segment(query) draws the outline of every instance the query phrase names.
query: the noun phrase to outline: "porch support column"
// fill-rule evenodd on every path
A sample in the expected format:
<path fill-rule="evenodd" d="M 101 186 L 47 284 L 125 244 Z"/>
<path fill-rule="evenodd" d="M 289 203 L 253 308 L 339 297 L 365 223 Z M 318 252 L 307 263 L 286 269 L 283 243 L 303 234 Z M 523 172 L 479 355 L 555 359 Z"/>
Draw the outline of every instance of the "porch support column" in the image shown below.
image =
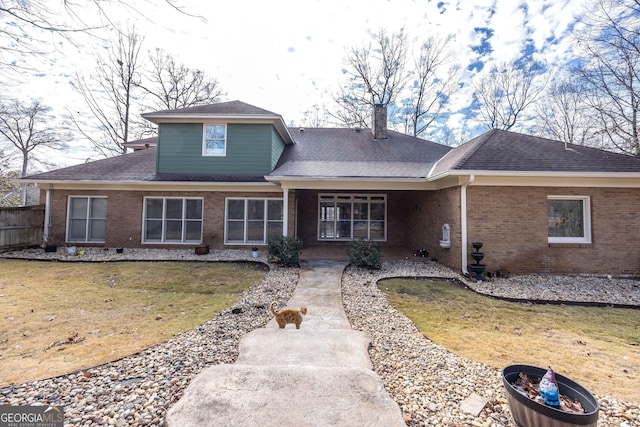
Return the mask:
<path fill-rule="evenodd" d="M 287 237 L 288 233 L 288 225 L 289 219 L 288 212 L 289 202 L 288 204 L 289 192 L 287 188 L 283 189 L 283 236 Z"/>
<path fill-rule="evenodd" d="M 49 240 L 51 225 L 52 203 L 52 196 L 53 190 L 47 188 L 45 196 L 45 202 L 44 223 L 43 238 L 44 242 L 42 243 L 47 243 Z"/>
<path fill-rule="evenodd" d="M 473 182 L 475 178 L 475 175 L 471 175 L 465 183 L 461 187 L 461 255 L 462 259 L 461 260 L 462 271 L 466 276 L 468 273 L 468 267 L 467 269 L 468 261 L 467 262 L 468 255 L 468 250 L 467 221 L 467 186 Z"/>

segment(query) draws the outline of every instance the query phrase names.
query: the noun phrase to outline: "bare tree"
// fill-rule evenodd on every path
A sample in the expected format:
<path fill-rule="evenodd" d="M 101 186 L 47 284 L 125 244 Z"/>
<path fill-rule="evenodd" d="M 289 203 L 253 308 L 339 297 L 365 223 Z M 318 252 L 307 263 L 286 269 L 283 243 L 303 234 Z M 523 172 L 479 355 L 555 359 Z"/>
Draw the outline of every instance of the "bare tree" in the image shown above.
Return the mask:
<path fill-rule="evenodd" d="M 543 92 L 546 82 L 539 80 L 538 65 L 533 63 L 518 64 L 514 63 L 505 63 L 492 67 L 487 75 L 483 76 L 478 83 L 474 85 L 475 98 L 478 104 L 478 111 L 475 119 L 490 129 L 494 128 L 508 130 L 514 127 L 522 117 L 526 109 L 534 103 Z"/>
<path fill-rule="evenodd" d="M 145 105 L 152 108 L 161 109 L 176 109 L 199 105 L 204 105 L 216 102 L 224 94 L 216 78 L 208 77 L 203 71 L 189 68 L 185 65 L 178 63 L 173 56 L 161 49 L 156 49 L 155 52 L 149 54 L 149 69 L 144 73 L 145 81 L 139 85 L 146 95 Z"/>
<path fill-rule="evenodd" d="M 423 135 L 427 130 L 441 115 L 446 106 L 451 95 L 459 90 L 459 66 L 450 66 L 443 77 L 439 75 L 441 68 L 451 60 L 451 54 L 448 48 L 450 39 L 439 39 L 431 37 L 421 44 L 418 55 L 414 62 L 414 73 L 413 84 L 410 88 L 411 95 L 405 108 L 405 133 L 417 136 Z"/>
<path fill-rule="evenodd" d="M 323 105 L 314 104 L 313 106 L 308 109 L 304 112 L 303 125 L 312 128 L 317 128 L 325 126 L 328 122 L 328 109 Z"/>
<path fill-rule="evenodd" d="M 30 162 L 38 160 L 32 155 L 35 149 L 47 147 L 56 149 L 64 147 L 64 136 L 59 129 L 52 128 L 49 113 L 51 109 L 36 99 L 27 104 L 15 99 L 9 102 L 0 104 L 0 135 L 16 149 L 21 156 L 21 177 L 27 176 Z"/>
<path fill-rule="evenodd" d="M 401 31 L 390 35 L 383 29 L 372 35 L 373 40 L 366 46 L 352 48 L 348 51 L 345 61 L 347 66 L 343 70 L 346 81 L 339 85 L 340 89 L 334 96 L 334 100 L 340 108 L 331 115 L 340 122 L 349 126 L 369 127 L 370 123 L 371 107 L 375 104 L 387 105 L 394 102 L 406 83 L 408 77 L 405 69 L 408 53 L 408 45 L 406 35 Z"/>
<path fill-rule="evenodd" d="M 94 74 L 88 78 L 80 74 L 76 76 L 78 92 L 82 95 L 91 114 L 92 125 L 86 123 L 84 118 L 79 112 L 70 114 L 70 119 L 79 133 L 89 141 L 105 158 L 115 154 L 126 153 L 125 143 L 129 141 L 132 131 L 132 110 L 134 103 L 135 94 L 140 82 L 140 76 L 138 58 L 143 38 L 136 32 L 134 27 L 125 32 L 118 32 L 117 40 L 108 48 L 105 56 L 97 55 L 97 65 Z"/>
<path fill-rule="evenodd" d="M 587 101 L 595 113 L 599 126 L 598 133 L 604 136 L 608 142 L 610 148 L 621 152 L 640 157 L 640 19 L 640 0 L 596 0 L 586 17 L 587 23 L 586 30 L 578 35 L 578 42 L 585 60 L 573 70 L 579 78 L 584 80 L 587 86 L 585 93 Z"/>
<path fill-rule="evenodd" d="M 369 44 L 349 50 L 345 60 L 346 66 L 343 71 L 345 78 L 333 98 L 339 108 L 328 114 L 343 125 L 366 127 L 370 125 L 372 106 L 378 103 L 389 107 L 390 126 L 399 130 L 404 126 L 404 132 L 416 136 L 422 136 L 445 112 L 450 98 L 459 88 L 459 67 L 453 66 L 443 69 L 451 61 L 450 38 L 431 37 L 420 43 L 412 64 L 409 64 L 411 48 L 403 31 L 388 35 L 385 30 L 372 34 L 372 39 Z"/>
<path fill-rule="evenodd" d="M 0 207 L 16 207 L 21 205 L 20 194 L 19 195 L 20 185 L 14 180 L 20 176 L 16 171 L 11 170 L 8 158 L 4 156 L 4 152 L 0 150 Z"/>
<path fill-rule="evenodd" d="M 12 72 L 20 72 L 30 68 L 23 60 L 30 57 L 43 57 L 55 49 L 55 43 L 63 39 L 75 45 L 75 38 L 82 34 L 95 35 L 94 31 L 107 26 L 114 26 L 113 17 L 113 5 L 134 15 L 145 16 L 137 7 L 135 2 L 120 0 L 91 0 L 84 2 L 77 2 L 69 0 L 1 0 L 0 5 L 0 75 L 6 76 Z M 145 0 L 146 3 L 166 4 L 173 10 L 183 14 L 194 16 L 189 14 L 173 0 Z"/>
<path fill-rule="evenodd" d="M 161 49 L 149 53 L 147 66 L 145 70 L 141 72 L 141 79 L 136 85 L 140 88 L 143 95 L 140 105 L 146 110 L 158 110 L 183 108 L 192 106 L 209 104 L 217 102 L 224 94 L 217 79 L 206 75 L 202 70 L 192 69 L 181 63 L 177 62 L 174 56 Z M 146 120 L 134 118 L 137 128 L 141 129 L 143 135 L 152 135 L 157 132 L 156 128 Z"/>
<path fill-rule="evenodd" d="M 46 4 L 45 0 L 22 1 L 18 0 L 2 0 L 0 4 L 0 71 L 6 77 L 9 73 L 23 71 L 29 67 L 23 62 L 24 58 L 44 56 L 52 50 L 51 43 L 46 37 L 48 33 L 52 33 L 66 40 L 71 40 L 75 33 L 89 32 L 95 28 L 78 19 L 72 3 L 63 0 L 57 5 Z M 59 9 L 58 13 L 54 12 L 55 9 Z"/>
<path fill-rule="evenodd" d="M 589 114 L 589 106 L 584 102 L 585 92 L 584 82 L 580 81 L 559 81 L 554 83 L 548 88 L 543 100 L 536 105 L 536 111 L 539 130 L 540 135 L 571 144 L 582 145 L 596 145 L 593 135 L 594 130 L 593 121 Z"/>

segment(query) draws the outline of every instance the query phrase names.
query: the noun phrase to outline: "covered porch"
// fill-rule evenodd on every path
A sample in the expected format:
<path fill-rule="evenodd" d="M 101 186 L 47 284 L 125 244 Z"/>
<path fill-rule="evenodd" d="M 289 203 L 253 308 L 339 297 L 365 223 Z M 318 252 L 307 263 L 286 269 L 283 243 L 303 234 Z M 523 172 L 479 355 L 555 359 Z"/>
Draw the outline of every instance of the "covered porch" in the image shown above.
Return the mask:
<path fill-rule="evenodd" d="M 302 258 L 319 259 L 348 260 L 346 248 L 349 241 L 360 239 L 380 241 L 384 260 L 412 258 L 419 249 L 426 249 L 431 257 L 452 268 L 460 269 L 460 231 L 459 192 L 454 189 L 434 190 L 399 190 L 388 188 L 374 188 L 326 189 L 289 189 L 289 233 L 301 239 L 304 246 Z M 450 231 L 450 238 L 456 247 L 445 249 L 438 244 L 443 237 L 444 223 Z"/>

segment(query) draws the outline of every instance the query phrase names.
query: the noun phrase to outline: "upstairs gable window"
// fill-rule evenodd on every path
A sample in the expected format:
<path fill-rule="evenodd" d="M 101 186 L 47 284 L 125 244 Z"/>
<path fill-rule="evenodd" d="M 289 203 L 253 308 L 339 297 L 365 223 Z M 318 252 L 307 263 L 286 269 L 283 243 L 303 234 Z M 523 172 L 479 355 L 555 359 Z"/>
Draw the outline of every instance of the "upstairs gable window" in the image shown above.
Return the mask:
<path fill-rule="evenodd" d="M 203 135 L 203 156 L 215 156 L 222 157 L 226 155 L 226 125 L 220 125 L 204 124 Z"/>

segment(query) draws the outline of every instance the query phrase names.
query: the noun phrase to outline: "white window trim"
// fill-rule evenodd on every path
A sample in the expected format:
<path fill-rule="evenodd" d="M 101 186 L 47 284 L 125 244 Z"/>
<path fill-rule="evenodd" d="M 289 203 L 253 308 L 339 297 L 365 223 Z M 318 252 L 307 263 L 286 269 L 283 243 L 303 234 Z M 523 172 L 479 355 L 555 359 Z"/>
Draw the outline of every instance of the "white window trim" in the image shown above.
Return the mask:
<path fill-rule="evenodd" d="M 548 243 L 561 243 L 584 244 L 588 244 L 592 243 L 591 228 L 591 221 L 590 198 L 589 196 L 562 196 L 555 195 L 551 196 L 547 196 L 547 200 L 579 200 L 583 201 L 583 217 L 584 237 L 554 237 L 548 236 Z"/>
<path fill-rule="evenodd" d="M 143 200 L 143 206 L 141 234 L 141 243 L 146 244 L 173 245 L 198 244 L 202 244 L 202 237 L 204 229 L 204 198 L 200 197 L 168 197 L 146 196 Z M 166 212 L 166 200 L 183 199 L 182 226 L 182 237 L 180 242 L 172 240 L 170 241 L 165 240 Z M 161 233 L 162 239 L 159 241 L 145 239 L 146 231 L 146 223 L 147 219 L 146 215 L 147 205 L 146 203 L 147 199 L 159 199 L 163 200 L 162 219 L 162 228 Z M 201 200 L 202 204 L 202 218 L 200 219 L 201 229 L 200 240 L 186 240 L 185 237 L 186 229 L 185 225 L 186 221 L 185 215 L 186 211 L 186 200 Z"/>
<path fill-rule="evenodd" d="M 108 199 L 108 196 L 95 196 L 73 195 L 68 196 L 67 210 L 66 225 L 65 242 L 72 243 L 105 243 L 106 239 L 106 223 L 107 219 L 105 216 L 105 238 L 101 240 L 89 240 L 89 228 L 91 221 L 89 214 L 90 213 L 91 199 Z M 79 199 L 83 198 L 88 199 L 86 217 L 85 236 L 85 240 L 72 240 L 70 237 L 70 227 L 71 204 L 71 199 Z"/>
<path fill-rule="evenodd" d="M 202 157 L 226 157 L 228 137 L 227 131 L 228 133 L 227 124 L 225 123 L 217 123 L 203 123 L 202 134 Z M 206 148 L 206 126 L 224 126 L 224 152 L 221 154 L 217 154 L 207 153 Z"/>
<path fill-rule="evenodd" d="M 229 197 L 225 199 L 224 222 L 224 244 L 227 245 L 249 246 L 264 245 L 268 244 L 267 240 L 268 224 L 271 222 L 282 222 L 283 226 L 283 234 L 284 232 L 284 210 L 285 206 L 283 198 L 238 197 Z M 247 229 L 248 225 L 247 210 L 247 200 L 259 200 L 264 202 L 265 206 L 265 211 L 263 235 L 263 241 L 252 241 L 247 239 Z M 242 242 L 238 241 L 229 241 L 228 236 L 228 203 L 232 200 L 242 200 L 245 202 L 243 223 L 244 225 L 244 239 Z M 268 217 L 268 201 L 281 201 L 283 205 L 283 217 L 281 221 L 269 220 Z"/>
<path fill-rule="evenodd" d="M 323 200 L 322 197 L 333 197 L 335 202 L 337 197 L 349 197 L 352 204 L 355 202 L 362 202 L 362 200 L 353 199 L 359 197 L 368 197 L 366 202 L 370 205 L 372 202 L 371 197 L 379 198 L 383 198 L 384 208 L 384 235 L 382 239 L 374 239 L 371 241 L 386 242 L 387 240 L 388 224 L 388 214 L 387 195 L 379 193 L 355 193 L 351 194 L 347 193 L 318 193 L 318 202 L 317 206 L 318 216 L 317 221 L 318 225 L 317 232 L 317 241 L 348 241 L 357 240 L 357 238 L 321 238 L 321 201 L 328 201 L 327 199 Z M 370 234 L 371 217 L 368 220 L 368 228 L 369 226 L 368 234 Z M 351 213 L 352 217 L 350 222 L 354 223 L 353 214 L 354 210 L 352 208 Z M 338 220 L 335 218 L 334 223 Z"/>

